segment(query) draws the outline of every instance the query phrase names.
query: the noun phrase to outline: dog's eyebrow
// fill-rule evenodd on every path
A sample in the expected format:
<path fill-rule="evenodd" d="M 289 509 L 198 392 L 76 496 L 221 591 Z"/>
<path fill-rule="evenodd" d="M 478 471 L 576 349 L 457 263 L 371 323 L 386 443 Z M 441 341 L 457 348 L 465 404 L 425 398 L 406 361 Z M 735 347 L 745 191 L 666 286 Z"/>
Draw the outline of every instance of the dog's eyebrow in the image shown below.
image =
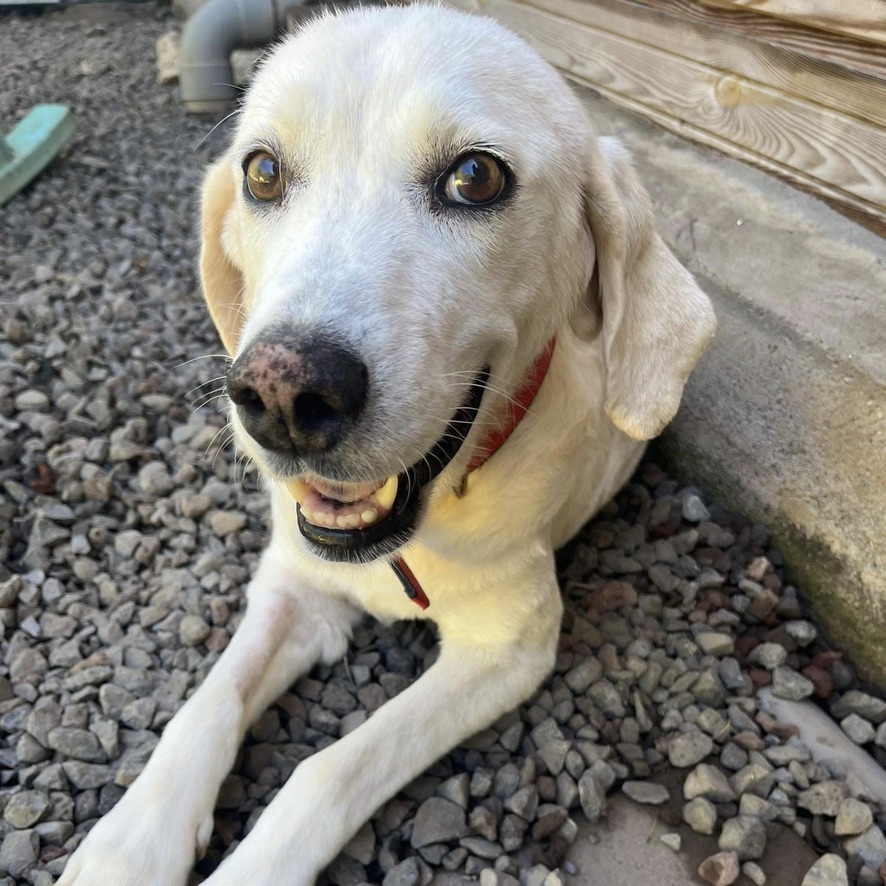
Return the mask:
<path fill-rule="evenodd" d="M 282 140 L 275 131 L 269 130 L 263 134 L 252 136 L 242 142 L 235 143 L 235 149 L 238 155 L 243 158 L 256 151 L 266 151 L 281 160 L 285 159 L 292 153 L 285 148 Z"/>
<path fill-rule="evenodd" d="M 496 157 L 513 170 L 515 163 L 515 159 L 511 152 L 497 144 L 480 139 L 460 138 L 454 138 L 432 142 L 430 150 L 425 153 L 422 159 L 421 167 L 423 175 L 429 180 L 434 180 L 444 173 L 460 158 L 466 155 L 479 152 L 488 153 Z"/>

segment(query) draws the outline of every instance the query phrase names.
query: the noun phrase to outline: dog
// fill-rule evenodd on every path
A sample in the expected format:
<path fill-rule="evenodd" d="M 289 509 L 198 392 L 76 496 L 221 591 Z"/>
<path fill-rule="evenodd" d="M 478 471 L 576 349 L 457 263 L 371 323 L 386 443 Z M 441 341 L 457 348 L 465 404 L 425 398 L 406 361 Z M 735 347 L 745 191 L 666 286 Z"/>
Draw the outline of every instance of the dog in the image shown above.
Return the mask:
<path fill-rule="evenodd" d="M 553 554 L 628 480 L 645 446 L 676 413 L 687 378 L 715 330 L 710 302 L 654 231 L 649 200 L 618 141 L 597 137 L 579 101 L 558 74 L 520 39 L 492 21 L 433 5 L 328 13 L 281 42 L 261 65 L 247 93 L 230 148 L 207 172 L 203 191 L 200 269 L 206 303 L 232 360 L 226 383 L 236 439 L 268 483 L 273 534 L 247 590 L 247 615 L 218 663 L 168 726 L 145 769 L 112 811 L 96 824 L 68 864 L 59 886 L 181 886 L 212 835 L 214 799 L 251 721 L 315 663 L 341 660 L 354 626 L 365 612 L 381 620 L 432 618 L 440 631 L 440 654 L 434 666 L 356 729 L 300 764 L 241 844 L 206 881 L 207 886 L 308 886 L 379 806 L 445 753 L 529 697 L 554 665 L 562 609 Z"/>

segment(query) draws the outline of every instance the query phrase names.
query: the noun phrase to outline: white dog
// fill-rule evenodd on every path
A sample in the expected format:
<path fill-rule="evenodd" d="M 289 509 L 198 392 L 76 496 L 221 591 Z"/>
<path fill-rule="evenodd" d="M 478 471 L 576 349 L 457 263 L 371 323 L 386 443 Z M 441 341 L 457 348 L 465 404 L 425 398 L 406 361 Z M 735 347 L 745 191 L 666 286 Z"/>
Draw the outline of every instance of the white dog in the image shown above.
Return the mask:
<path fill-rule="evenodd" d="M 435 666 L 353 732 L 301 763 L 244 841 L 208 880 L 209 886 L 308 886 L 380 805 L 443 754 L 528 697 L 553 667 L 561 613 L 553 555 L 632 473 L 644 446 L 675 415 L 685 380 L 715 330 L 710 302 L 654 232 L 647 196 L 617 142 L 597 138 L 571 89 L 526 44 L 495 23 L 438 7 L 372 8 L 321 18 L 286 40 L 266 59 L 249 90 L 231 147 L 207 174 L 203 198 L 202 278 L 209 309 L 233 360 L 227 384 L 238 443 L 260 467 L 270 487 L 273 535 L 248 592 L 248 614 L 218 664 L 169 725 L 143 773 L 73 855 L 59 886 L 180 886 L 211 836 L 215 795 L 252 720 L 317 661 L 334 662 L 344 656 L 352 627 L 365 612 L 384 620 L 432 617 L 439 627 L 442 648 Z"/>

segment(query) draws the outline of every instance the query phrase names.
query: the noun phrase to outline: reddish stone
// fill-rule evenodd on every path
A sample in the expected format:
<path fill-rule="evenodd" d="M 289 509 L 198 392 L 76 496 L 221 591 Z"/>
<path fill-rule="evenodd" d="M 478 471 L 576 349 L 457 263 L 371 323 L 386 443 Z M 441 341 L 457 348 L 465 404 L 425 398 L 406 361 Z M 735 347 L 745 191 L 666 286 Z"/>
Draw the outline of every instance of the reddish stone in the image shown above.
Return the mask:
<path fill-rule="evenodd" d="M 701 565 L 713 566 L 714 562 L 718 560 L 722 553 L 719 548 L 709 547 L 700 547 L 695 550 L 693 554 L 694 559 Z"/>
<path fill-rule="evenodd" d="M 732 740 L 740 747 L 746 750 L 762 751 L 766 746 L 766 742 L 756 734 L 748 730 L 736 733 Z"/>
<path fill-rule="evenodd" d="M 802 669 L 802 674 L 808 678 L 814 684 L 814 694 L 820 698 L 827 699 L 834 693 L 834 683 L 830 674 L 824 669 L 813 664 L 811 664 Z"/>
<path fill-rule="evenodd" d="M 629 583 L 622 581 L 606 581 L 602 587 L 593 593 L 592 598 L 593 605 L 604 612 L 617 610 L 623 606 L 634 606 L 637 601 L 637 594 L 635 588 Z"/>
<path fill-rule="evenodd" d="M 548 775 L 543 775 L 538 778 L 536 785 L 540 799 L 544 802 L 548 802 L 552 803 L 556 800 L 557 790 L 556 780 L 552 777 Z"/>
<path fill-rule="evenodd" d="M 765 638 L 766 642 L 774 642 L 786 649 L 790 653 L 796 651 L 798 647 L 797 643 L 787 632 L 780 623 L 775 629 L 768 632 Z"/>
<path fill-rule="evenodd" d="M 778 721 L 773 726 L 769 733 L 776 736 L 785 742 L 794 737 L 799 736 L 800 732 L 796 725 L 789 723 L 785 723 Z"/>
<path fill-rule="evenodd" d="M 619 734 L 622 720 L 611 720 L 605 722 L 600 730 L 601 739 L 605 744 L 616 745 L 621 739 Z"/>
<path fill-rule="evenodd" d="M 748 607 L 748 613 L 762 621 L 768 618 L 778 604 L 778 597 L 771 591 L 763 587 L 761 592 L 756 592 L 760 594 L 753 599 Z"/>
<path fill-rule="evenodd" d="M 67 850 L 59 846 L 47 845 L 42 847 L 40 854 L 40 861 L 43 863 L 47 863 L 57 858 L 67 854 Z"/>
<path fill-rule="evenodd" d="M 736 653 L 739 659 L 746 659 L 750 652 L 761 642 L 760 638 L 750 634 L 745 634 L 736 641 L 735 646 Z"/>
<path fill-rule="evenodd" d="M 764 669 L 756 668 L 751 668 L 749 671 L 749 675 L 752 681 L 757 688 L 770 685 L 772 681 L 772 676 L 770 672 Z"/>
<path fill-rule="evenodd" d="M 704 882 L 716 886 L 730 886 L 738 879 L 740 872 L 738 855 L 735 851 L 718 853 L 709 857 L 702 862 L 698 869 L 698 874 Z"/>
<path fill-rule="evenodd" d="M 780 578 L 773 571 L 765 575 L 761 581 L 762 585 L 769 590 L 777 594 L 780 594 L 783 584 Z"/>
<path fill-rule="evenodd" d="M 666 521 L 651 528 L 650 533 L 653 537 L 666 539 L 671 537 L 679 531 L 682 525 L 680 515 L 670 518 Z"/>
<path fill-rule="evenodd" d="M 711 608 L 718 609 L 723 609 L 732 610 L 732 600 L 730 596 L 719 590 L 715 589 L 709 589 L 704 592 L 703 599 L 709 602 Z"/>
<path fill-rule="evenodd" d="M 643 483 L 653 488 L 663 481 L 667 479 L 667 475 L 663 470 L 653 463 L 648 463 L 644 465 L 641 474 L 641 479 Z"/>
<path fill-rule="evenodd" d="M 843 659 L 841 651 L 829 650 L 817 654 L 811 661 L 811 665 L 829 671 L 834 663 Z"/>
<path fill-rule="evenodd" d="M 755 722 L 757 722 L 766 733 L 770 732 L 774 727 L 776 723 L 776 719 L 764 711 L 758 711 L 754 717 Z"/>

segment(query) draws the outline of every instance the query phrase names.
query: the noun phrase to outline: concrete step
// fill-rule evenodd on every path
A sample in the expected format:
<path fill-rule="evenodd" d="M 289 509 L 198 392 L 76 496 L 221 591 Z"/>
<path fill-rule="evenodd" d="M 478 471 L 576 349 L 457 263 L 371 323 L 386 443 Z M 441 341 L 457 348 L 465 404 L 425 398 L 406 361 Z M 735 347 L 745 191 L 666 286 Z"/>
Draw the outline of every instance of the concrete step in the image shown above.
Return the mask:
<path fill-rule="evenodd" d="M 756 169 L 680 138 L 582 88 L 578 90 L 601 135 L 618 135 L 632 151 L 638 171 L 653 198 L 660 232 L 713 299 L 719 320 L 719 333 L 690 380 L 680 413 L 657 444 L 659 454 L 681 478 L 704 487 L 733 509 L 772 526 L 795 580 L 807 594 L 834 644 L 851 657 L 866 681 L 886 689 L 886 442 L 886 241 L 830 209 L 826 204 Z"/>

